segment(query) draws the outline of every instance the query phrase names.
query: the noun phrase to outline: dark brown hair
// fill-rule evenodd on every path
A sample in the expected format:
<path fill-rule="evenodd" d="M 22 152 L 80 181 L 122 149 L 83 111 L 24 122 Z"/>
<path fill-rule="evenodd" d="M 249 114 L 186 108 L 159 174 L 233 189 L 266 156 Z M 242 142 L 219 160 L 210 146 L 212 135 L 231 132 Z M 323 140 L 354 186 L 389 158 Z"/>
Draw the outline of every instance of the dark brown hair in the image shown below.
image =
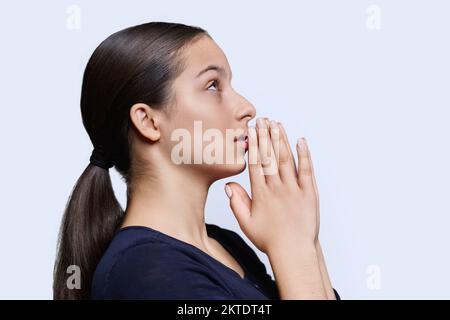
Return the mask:
<path fill-rule="evenodd" d="M 210 37 L 206 31 L 198 27 L 175 23 L 161 22 L 150 22 L 121 30 L 109 36 L 97 47 L 90 58 L 84 71 L 81 95 L 81 111 L 83 124 L 94 146 L 103 149 L 107 157 L 118 171 L 127 185 L 127 199 L 129 197 L 136 166 L 132 158 L 132 144 L 129 113 L 132 105 L 139 102 L 147 104 L 153 108 L 165 108 L 172 98 L 171 84 L 184 67 L 181 53 L 187 45 L 203 35 Z M 90 163 L 77 181 L 68 200 L 62 220 L 59 235 L 54 272 L 53 295 L 54 299 L 89 299 L 92 277 L 98 263 L 123 219 L 124 211 L 115 196 L 108 170 Z M 73 265 L 77 266 L 81 274 L 81 289 L 70 289 L 67 285 L 68 267 Z"/>

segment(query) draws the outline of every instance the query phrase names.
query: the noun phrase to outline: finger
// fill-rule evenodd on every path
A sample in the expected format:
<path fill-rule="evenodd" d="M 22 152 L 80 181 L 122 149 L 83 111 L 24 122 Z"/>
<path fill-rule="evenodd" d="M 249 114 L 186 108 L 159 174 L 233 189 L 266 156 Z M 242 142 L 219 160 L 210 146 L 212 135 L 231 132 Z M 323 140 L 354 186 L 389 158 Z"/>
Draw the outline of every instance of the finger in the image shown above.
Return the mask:
<path fill-rule="evenodd" d="M 295 172 L 295 176 L 294 176 L 297 180 L 297 170 L 295 162 L 294 157 L 292 150 L 290 146 L 289 140 L 285 129 L 281 122 L 278 122 L 278 124 L 281 130 L 283 140 L 287 146 L 289 158 L 290 158 L 290 162 L 293 172 Z"/>
<path fill-rule="evenodd" d="M 250 208 L 246 204 L 240 194 L 233 187 L 227 184 L 225 186 L 225 191 L 230 200 L 230 207 L 238 222 L 242 230 L 246 230 L 246 229 L 249 224 L 251 216 Z"/>
<path fill-rule="evenodd" d="M 310 161 L 311 167 L 312 182 L 313 184 L 314 190 L 317 196 L 318 199 L 318 190 L 316 181 L 315 177 L 314 166 L 312 161 Z M 311 157 L 308 158 L 311 160 Z"/>
<path fill-rule="evenodd" d="M 300 138 L 297 142 L 297 147 L 296 147 L 298 155 L 298 181 L 301 188 L 306 192 L 314 192 L 314 187 L 312 177 L 312 170 L 310 154 L 305 138 Z"/>
<path fill-rule="evenodd" d="M 292 160 L 292 154 L 290 150 L 289 144 L 286 140 L 287 137 L 283 133 L 281 127 L 278 122 L 272 121 L 270 123 L 271 133 L 272 139 L 275 135 L 276 138 L 271 140 L 274 141 L 274 148 L 277 160 L 278 160 L 279 171 L 281 179 L 284 182 L 297 184 L 297 177 L 295 167 Z"/>
<path fill-rule="evenodd" d="M 261 163 L 261 157 L 260 159 L 258 144 L 256 128 L 252 126 L 248 127 L 248 141 L 249 145 L 248 154 L 248 159 L 249 175 L 252 191 L 252 196 L 262 185 L 263 187 L 266 183 Z"/>
<path fill-rule="evenodd" d="M 269 133 L 269 129 L 266 124 L 265 120 L 261 118 L 257 119 L 258 136 L 258 140 L 259 152 L 261 159 L 262 167 L 264 172 L 265 178 L 268 183 L 275 183 L 281 181 L 278 173 L 278 165 L 273 148 L 271 138 Z"/>
<path fill-rule="evenodd" d="M 319 234 L 320 222 L 320 206 L 319 195 L 316 181 L 315 176 L 314 166 L 312 160 L 311 162 L 310 160 L 311 167 L 311 171 L 313 186 L 315 194 L 316 204 L 317 209 L 316 213 L 317 213 L 316 219 L 317 223 L 317 238 Z M 311 160 L 311 156 L 308 158 Z"/>
<path fill-rule="evenodd" d="M 309 155 L 308 158 L 310 164 L 311 170 L 311 178 L 315 195 L 317 211 L 316 210 L 317 214 L 316 218 L 317 220 L 317 237 L 319 233 L 320 219 L 320 203 L 318 189 L 315 177 L 315 172 L 314 167 L 309 150 L 308 146 L 306 145 L 308 152 Z"/>
<path fill-rule="evenodd" d="M 267 125 L 269 132 L 273 150 L 274 150 L 274 154 L 275 158 L 278 163 L 280 162 L 280 157 L 279 159 L 280 153 L 280 132 L 278 126 L 275 121 L 271 120 L 273 121 L 268 121 Z"/>
<path fill-rule="evenodd" d="M 311 166 L 311 170 L 313 186 L 316 197 L 317 206 L 318 210 L 317 209 L 318 216 L 320 211 L 319 206 L 320 205 L 318 189 L 315 176 L 314 166 L 312 161 L 310 161 Z M 311 159 L 311 155 L 309 158 Z"/>

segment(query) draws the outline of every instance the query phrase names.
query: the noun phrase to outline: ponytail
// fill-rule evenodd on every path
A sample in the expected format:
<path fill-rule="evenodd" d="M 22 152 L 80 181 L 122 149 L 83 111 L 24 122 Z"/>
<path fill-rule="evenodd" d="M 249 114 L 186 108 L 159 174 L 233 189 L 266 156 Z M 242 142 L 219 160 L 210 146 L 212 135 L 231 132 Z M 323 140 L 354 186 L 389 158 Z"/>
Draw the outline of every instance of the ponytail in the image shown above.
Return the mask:
<path fill-rule="evenodd" d="M 53 299 L 89 299 L 92 277 L 98 263 L 112 238 L 120 225 L 124 212 L 115 196 L 108 170 L 89 164 L 76 183 L 65 209 L 58 238 L 57 254 L 54 271 Z M 79 272 L 79 286 L 74 287 L 69 283 L 72 272 Z"/>
<path fill-rule="evenodd" d="M 94 147 L 94 152 L 89 164 L 76 183 L 66 206 L 58 238 L 57 254 L 54 269 L 54 278 L 53 291 L 54 299 L 89 299 L 92 280 L 96 267 L 123 219 L 124 212 L 114 194 L 108 169 L 113 164 L 127 185 L 127 199 L 132 188 L 134 179 L 143 166 L 136 165 L 137 161 L 133 161 L 132 148 L 133 143 L 130 116 L 130 107 L 137 102 L 144 103 L 156 109 L 161 109 L 171 104 L 173 96 L 171 86 L 184 67 L 185 60 L 181 50 L 200 37 L 209 35 L 206 31 L 198 27 L 166 22 L 151 22 L 133 26 L 114 33 L 100 43 L 91 56 L 84 71 L 80 104 L 83 124 Z M 100 155 L 97 151 L 108 156 L 110 162 L 98 161 Z M 78 271 L 80 283 L 71 283 Z"/>

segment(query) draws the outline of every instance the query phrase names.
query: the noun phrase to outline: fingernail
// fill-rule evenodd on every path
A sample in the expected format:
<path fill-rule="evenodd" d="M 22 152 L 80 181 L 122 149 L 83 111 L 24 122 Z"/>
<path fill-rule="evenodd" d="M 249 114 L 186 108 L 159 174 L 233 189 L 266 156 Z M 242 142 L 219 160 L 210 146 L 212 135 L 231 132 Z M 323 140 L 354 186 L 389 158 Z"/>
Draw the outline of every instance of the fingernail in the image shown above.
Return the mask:
<path fill-rule="evenodd" d="M 277 128 L 278 125 L 276 121 L 272 120 L 271 122 L 270 120 L 270 126 L 274 128 Z"/>
<path fill-rule="evenodd" d="M 304 149 L 304 147 L 303 142 L 304 144 L 303 136 L 301 139 L 300 137 L 297 141 L 297 145 L 300 151 L 303 151 Z"/>
<path fill-rule="evenodd" d="M 231 200 L 232 194 L 232 190 L 226 183 L 225 187 L 225 191 L 229 199 L 230 198 Z"/>

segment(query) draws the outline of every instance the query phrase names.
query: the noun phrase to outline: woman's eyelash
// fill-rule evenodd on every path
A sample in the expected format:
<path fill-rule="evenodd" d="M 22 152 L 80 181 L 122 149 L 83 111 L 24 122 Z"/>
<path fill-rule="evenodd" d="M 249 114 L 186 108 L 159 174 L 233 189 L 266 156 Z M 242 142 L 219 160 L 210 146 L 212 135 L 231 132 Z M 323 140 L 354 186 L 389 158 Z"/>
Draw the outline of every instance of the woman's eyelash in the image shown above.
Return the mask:
<path fill-rule="evenodd" d="M 214 85 L 216 87 L 216 91 L 218 91 L 219 87 L 219 81 L 217 80 L 213 80 L 213 83 L 212 81 L 211 85 L 208 86 L 207 89 L 212 88 L 210 87 Z"/>

